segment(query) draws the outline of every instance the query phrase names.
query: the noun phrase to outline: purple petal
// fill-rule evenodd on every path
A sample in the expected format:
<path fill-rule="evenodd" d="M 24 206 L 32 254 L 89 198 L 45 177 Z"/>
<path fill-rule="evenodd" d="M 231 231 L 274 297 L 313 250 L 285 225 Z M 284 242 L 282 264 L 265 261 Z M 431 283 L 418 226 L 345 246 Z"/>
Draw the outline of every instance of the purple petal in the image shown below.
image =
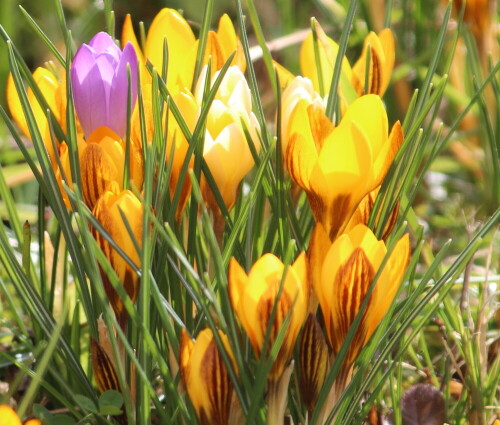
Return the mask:
<path fill-rule="evenodd" d="M 132 109 L 134 107 L 137 96 L 137 73 L 138 63 L 135 51 L 131 43 L 127 43 L 122 54 L 119 65 L 116 69 L 115 76 L 111 87 L 110 100 L 110 107 L 114 111 L 109 114 L 113 117 L 111 127 L 116 133 L 122 137 L 125 135 L 126 129 L 127 108 L 128 90 L 128 86 L 127 65 L 129 65 L 131 71 Z"/>
<path fill-rule="evenodd" d="M 114 56 L 118 59 L 121 53 L 121 51 L 114 41 L 112 37 L 108 34 L 104 32 L 99 32 L 93 37 L 89 43 L 89 46 L 93 48 L 95 52 L 99 53 L 104 52 L 108 52 Z"/>
<path fill-rule="evenodd" d="M 74 100 L 76 112 L 81 124 L 84 133 L 87 138 L 96 128 L 106 124 L 107 120 L 107 114 L 108 106 L 106 100 L 106 91 L 104 83 L 101 77 L 101 73 L 97 64 L 94 64 L 81 82 L 77 77 L 73 80 L 73 74 L 77 73 L 72 70 L 72 83 Z"/>
<path fill-rule="evenodd" d="M 79 82 L 83 81 L 90 70 L 94 66 L 95 62 L 95 57 L 94 53 L 91 48 L 87 44 L 83 44 L 78 50 L 74 58 L 71 69 L 72 83 Z"/>

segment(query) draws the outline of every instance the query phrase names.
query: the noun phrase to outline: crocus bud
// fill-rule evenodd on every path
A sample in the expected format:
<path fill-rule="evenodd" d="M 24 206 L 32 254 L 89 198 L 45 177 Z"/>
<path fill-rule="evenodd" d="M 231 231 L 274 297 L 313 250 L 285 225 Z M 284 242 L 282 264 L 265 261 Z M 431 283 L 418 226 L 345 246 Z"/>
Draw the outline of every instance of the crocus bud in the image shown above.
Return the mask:
<path fill-rule="evenodd" d="M 76 111 L 86 138 L 98 127 L 106 126 L 115 132 L 119 137 L 124 138 L 126 132 L 127 124 L 128 76 L 127 68 L 130 68 L 131 100 L 133 109 L 137 95 L 137 71 L 138 65 L 136 53 L 132 45 L 128 43 L 122 51 L 107 33 L 101 32 L 92 38 L 89 44 L 83 44 L 78 50 L 74 58 L 71 70 L 72 87 Z"/>
<path fill-rule="evenodd" d="M 322 263 L 310 263 L 311 267 L 320 267 L 320 280 L 312 283 L 323 314 L 328 340 L 333 350 L 334 354 L 338 353 L 356 316 L 385 257 L 387 249 L 383 240 L 378 240 L 369 228 L 361 224 L 341 236 L 328 247 Z M 344 364 L 352 365 L 363 347 L 372 335 L 391 305 L 402 280 L 408 264 L 410 253 L 409 238 L 406 233 L 396 244 L 386 264 L 379 276 L 347 354 Z M 319 241 L 325 241 L 329 238 L 325 234 L 321 237 L 317 236 L 312 239 L 312 243 Z M 325 232 L 320 223 L 313 232 Z"/>
<path fill-rule="evenodd" d="M 124 252 L 136 266 L 140 267 L 140 257 L 132 237 L 140 248 L 142 244 L 143 206 L 140 200 L 129 190 L 119 191 L 117 187 L 112 187 L 113 190 L 109 190 L 103 193 L 96 204 L 93 213 L 96 218 L 107 231 L 114 241 Z M 98 244 L 116 273 L 126 292 L 132 301 L 136 299 L 139 287 L 139 277 L 133 269 L 126 261 L 95 228 L 90 228 Z M 106 275 L 102 273 L 104 288 L 119 322 L 123 324 L 127 316 L 123 303 Z M 123 216 L 128 220 L 128 226 L 126 225 Z M 128 231 L 129 226 L 132 234 Z"/>
<path fill-rule="evenodd" d="M 231 259 L 229 267 L 229 294 L 233 308 L 249 338 L 255 352 L 257 356 L 266 355 L 263 351 L 266 333 L 274 306 L 276 303 L 274 320 L 272 324 L 269 339 L 268 352 L 270 350 L 288 315 L 290 316 L 285 336 L 270 374 L 271 381 L 279 379 L 291 358 L 294 345 L 301 327 L 305 320 L 308 303 L 308 293 L 309 289 L 307 279 L 305 254 L 301 254 L 292 265 L 285 270 L 284 264 L 275 256 L 271 254 L 266 254 L 253 265 L 248 276 L 235 259 Z"/>
<path fill-rule="evenodd" d="M 383 96 L 389 83 L 391 77 L 395 59 L 395 46 L 394 37 L 390 29 L 386 28 L 377 35 L 371 31 L 365 39 L 362 52 L 358 60 L 353 67 L 352 83 L 358 95 L 371 93 Z M 369 60 L 368 67 L 368 75 L 366 75 L 367 67 L 367 60 Z"/>
<path fill-rule="evenodd" d="M 254 160 L 244 131 L 243 122 L 251 137 L 251 142 L 258 153 L 260 149 L 260 142 L 257 131 L 258 127 L 257 119 L 252 112 L 251 93 L 247 82 L 240 68 L 236 66 L 230 66 L 227 71 L 212 103 L 207 118 L 203 155 L 206 162 L 228 209 L 232 208 L 236 201 L 238 188 L 241 181 L 254 165 Z M 207 68 L 205 67 L 196 88 L 195 95 L 198 104 L 202 105 Z M 202 191 L 210 207 L 216 210 L 217 206 L 207 182 L 202 182 Z M 217 72 L 211 80 L 212 86 L 218 76 Z"/>
<path fill-rule="evenodd" d="M 211 330 L 207 328 L 199 333 L 195 342 L 191 340 L 184 329 L 182 330 L 180 353 L 180 366 L 181 374 L 184 385 L 198 417 L 200 424 L 205 425 L 226 425 L 230 424 L 230 418 L 233 394 L 233 386 Z M 226 335 L 219 331 L 219 335 L 230 358 L 234 362 L 228 340 Z"/>
<path fill-rule="evenodd" d="M 298 363 L 300 375 L 300 392 L 303 400 L 309 411 L 313 411 L 315 405 L 327 373 L 329 364 L 328 357 L 328 349 L 326 341 L 320 326 L 314 314 L 309 315 L 304 325 L 299 344 L 299 356 Z"/>

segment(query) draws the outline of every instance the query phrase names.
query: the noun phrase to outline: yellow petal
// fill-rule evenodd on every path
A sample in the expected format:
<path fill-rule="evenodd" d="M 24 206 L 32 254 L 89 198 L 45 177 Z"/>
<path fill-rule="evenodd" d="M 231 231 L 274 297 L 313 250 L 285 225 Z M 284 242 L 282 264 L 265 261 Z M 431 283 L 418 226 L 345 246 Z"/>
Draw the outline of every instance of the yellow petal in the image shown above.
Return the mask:
<path fill-rule="evenodd" d="M 136 248 L 136 243 L 140 249 L 142 245 L 143 209 L 141 201 L 129 190 L 120 191 L 116 185 L 112 185 L 110 190 L 103 193 L 97 202 L 92 212 L 96 218 L 107 231 L 114 241 L 137 267 L 140 267 L 141 260 Z M 136 273 L 124 259 L 96 229 L 91 228 L 92 233 L 101 249 L 115 271 L 127 294 L 133 302 L 136 298 L 138 293 L 139 278 Z M 106 292 L 113 308 L 119 319 L 124 319 L 126 312 L 120 298 L 105 275 L 102 275 Z M 128 222 L 126 226 L 122 213 Z M 129 233 L 128 226 L 132 234 Z"/>
<path fill-rule="evenodd" d="M 29 130 L 24 114 L 19 96 L 17 92 L 13 78 L 11 73 L 9 73 L 7 84 L 7 101 L 10 112 L 16 123 L 24 134 L 29 137 Z"/>
<path fill-rule="evenodd" d="M 202 424 L 227 424 L 230 410 L 233 387 L 223 360 L 219 352 L 211 330 L 207 328 L 200 332 L 195 342 L 191 341 L 183 329 L 181 337 L 180 360 L 182 378 L 190 399 Z M 219 330 L 219 335 L 225 347 L 229 348 L 227 337 Z"/>
<path fill-rule="evenodd" d="M 388 121 L 386 112 L 383 104 L 379 96 L 375 95 L 365 95 L 354 101 L 347 109 L 339 126 L 346 125 L 350 122 L 355 122 L 363 131 L 367 140 L 370 144 L 373 154 L 373 158 L 376 158 L 387 138 L 388 132 Z"/>
<path fill-rule="evenodd" d="M 373 188 L 381 184 L 394 160 L 395 157 L 404 140 L 404 134 L 400 123 L 398 120 L 393 126 L 390 134 L 382 146 L 374 161 L 372 174 L 370 180 L 370 188 Z"/>
<path fill-rule="evenodd" d="M 374 292 L 374 297 L 375 301 L 373 307 L 369 312 L 370 316 L 368 320 L 368 329 L 366 337 L 366 343 L 387 312 L 392 303 L 401 283 L 409 263 L 410 255 L 410 246 L 409 235 L 405 234 L 397 243 L 393 250 L 389 259 L 380 277 Z"/>
<path fill-rule="evenodd" d="M 354 84 L 359 95 L 366 93 L 373 93 L 381 96 L 384 94 L 390 80 L 395 58 L 394 38 L 390 29 L 385 29 L 377 35 L 373 32 L 369 33 L 365 40 L 362 52 L 358 60 L 353 68 L 353 76 Z M 365 87 L 366 73 L 366 66 L 368 51 L 370 57 L 369 68 L 368 87 Z"/>
<path fill-rule="evenodd" d="M 126 16 L 123 24 L 121 40 L 122 48 L 129 42 L 133 45 L 135 51 L 138 59 L 140 63 L 144 64 L 145 62 L 142 50 L 136 36 L 133 26 L 132 20 L 130 14 L 126 14 Z"/>
<path fill-rule="evenodd" d="M 309 244 L 309 248 L 307 253 L 308 257 L 308 262 L 309 280 L 316 296 L 321 305 L 326 305 L 326 301 L 324 298 L 324 293 L 321 289 L 321 272 L 325 257 L 331 245 L 330 238 L 321 223 L 317 223 L 314 228 Z M 310 308 L 311 313 L 315 311 L 315 308 Z"/>
<path fill-rule="evenodd" d="M 167 40 L 168 52 L 168 67 L 167 86 L 171 87 L 177 83 L 178 79 L 182 80 L 183 87 L 191 87 L 193 69 L 186 74 L 183 68 L 183 63 L 186 57 L 186 53 L 191 50 L 195 42 L 195 37 L 187 21 L 176 11 L 172 9 L 164 8 L 155 17 L 148 32 L 145 50 L 145 57 L 150 60 L 156 68 L 158 72 L 161 72 L 163 63 L 163 52 L 164 40 Z"/>
<path fill-rule="evenodd" d="M 280 64 L 277 62 L 273 60 L 273 66 L 277 74 L 279 81 L 281 89 L 283 89 L 288 86 L 288 85 L 291 81 L 295 79 L 295 75 L 288 70 Z"/>
<path fill-rule="evenodd" d="M 21 421 L 19 417 L 15 411 L 9 406 L 5 405 L 0 405 L 0 425 L 22 425 Z"/>
<path fill-rule="evenodd" d="M 120 391 L 120 387 L 119 382 L 113 363 L 107 353 L 97 341 L 91 338 L 91 361 L 93 372 L 99 391 L 102 393 L 108 390 L 113 390 Z"/>
<path fill-rule="evenodd" d="M 217 33 L 217 37 L 220 43 L 223 52 L 224 62 L 228 59 L 231 54 L 236 50 L 236 53 L 231 64 L 239 67 L 243 73 L 246 69 L 246 63 L 242 45 L 236 34 L 233 23 L 227 14 L 223 14 L 220 18 Z"/>

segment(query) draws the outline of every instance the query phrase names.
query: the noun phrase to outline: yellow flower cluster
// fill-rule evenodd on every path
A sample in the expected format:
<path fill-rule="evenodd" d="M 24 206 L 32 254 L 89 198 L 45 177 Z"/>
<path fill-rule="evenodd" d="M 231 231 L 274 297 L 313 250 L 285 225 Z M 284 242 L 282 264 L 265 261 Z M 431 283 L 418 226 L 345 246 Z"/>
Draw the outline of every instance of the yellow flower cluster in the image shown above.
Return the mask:
<path fill-rule="evenodd" d="M 228 294 L 232 307 L 258 359 L 270 359 L 269 400 L 281 409 L 283 402 L 273 391 L 282 392 L 287 386 L 295 344 L 306 321 L 299 348 L 300 377 L 306 390 L 305 403 L 312 409 L 332 359 L 339 353 L 349 330 L 364 303 L 361 320 L 344 361 L 345 377 L 393 302 L 406 270 L 410 255 L 409 236 L 402 237 L 388 256 L 384 239 L 388 238 L 398 214 L 395 209 L 380 241 L 366 225 L 378 191 L 405 137 L 399 122 L 390 127 L 381 97 L 388 87 L 394 62 L 394 39 L 389 29 L 367 35 L 360 57 L 353 66 L 343 59 L 339 92 L 342 116 L 334 123 L 325 113 L 338 47 L 315 22 L 315 32 L 308 35 L 302 45 L 300 55 L 303 76 L 295 77 L 277 63 L 276 68 L 284 89 L 282 99 L 281 145 L 284 165 L 294 183 L 306 193 L 316 225 L 311 237 L 308 253 L 300 253 L 292 265 L 284 265 L 281 259 L 269 253 L 258 259 L 247 274 L 234 257 L 230 261 L 228 275 Z M 203 125 L 203 157 L 228 210 L 235 206 L 241 181 L 254 166 L 254 154 L 261 152 L 259 126 L 253 113 L 250 89 L 244 75 L 246 66 L 242 48 L 229 17 L 224 15 L 220 20 L 217 32 L 209 32 L 201 72 L 196 82 L 194 72 L 199 43 L 186 20 L 175 10 L 163 9 L 152 22 L 143 46 L 137 40 L 130 15 L 126 19 L 122 34 L 122 51 L 113 54 L 124 55 L 131 44 L 136 54 L 142 96 L 133 111 L 128 127 L 129 139 L 105 126 L 100 126 L 85 135 L 78 124 L 79 189 L 85 203 L 115 243 L 140 270 L 144 208 L 138 196 L 144 181 L 143 151 L 158 139 L 165 140 L 165 164 L 171 164 L 169 187 L 171 197 L 182 184 L 176 217 L 179 221 L 190 194 L 190 180 L 179 181 L 184 163 L 193 168 L 194 158 L 186 158 L 191 142 L 185 129 L 192 133 L 197 127 L 207 91 L 213 87 L 225 62 L 235 53 L 218 88 Z M 210 329 L 199 332 L 195 343 L 183 330 L 179 363 L 183 383 L 201 424 L 228 424 L 237 414 L 238 406 L 233 393 L 230 375 Z M 69 145 L 54 138 L 45 110 L 29 89 L 27 95 L 66 205 L 75 206 L 63 187 L 63 180 L 70 189 L 75 185 Z M 57 122 L 66 131 L 66 75 L 59 76 L 45 68 L 38 68 L 33 76 Z M 131 300 L 135 302 L 139 289 L 139 276 L 98 229 L 92 228 L 92 233 Z M 162 108 L 161 128 L 155 128 L 154 103 L 158 94 L 146 66 L 148 60 L 160 76 L 166 68 L 166 87 L 184 122 L 179 122 L 170 108 Z M 10 80 L 8 94 L 11 112 L 22 131 L 30 135 L 19 96 Z M 120 324 L 125 326 L 127 314 L 107 275 L 103 273 L 104 288 Z M 207 206 L 216 214 L 219 208 L 211 187 L 202 175 L 200 186 Z M 219 338 L 237 376 L 236 365 L 227 336 L 219 331 Z M 111 384 L 97 376 L 101 391 L 116 386 L 116 378 Z M 93 342 L 94 358 L 107 358 L 98 344 Z M 90 44 L 86 51 L 100 65 L 101 57 Z M 315 320 L 318 303 L 324 327 Z M 85 123 L 95 119 L 90 111 Z"/>

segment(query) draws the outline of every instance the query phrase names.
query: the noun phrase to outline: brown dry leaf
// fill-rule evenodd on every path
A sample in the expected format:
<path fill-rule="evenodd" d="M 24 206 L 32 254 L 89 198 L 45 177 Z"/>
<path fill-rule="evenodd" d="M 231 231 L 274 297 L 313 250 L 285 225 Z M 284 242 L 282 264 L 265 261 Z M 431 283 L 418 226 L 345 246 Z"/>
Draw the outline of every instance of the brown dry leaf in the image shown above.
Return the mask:
<path fill-rule="evenodd" d="M 419 384 L 413 386 L 405 392 L 401 400 L 402 420 L 403 425 L 443 425 L 445 421 L 445 408 L 443 395 L 440 391 L 430 384 Z"/>

